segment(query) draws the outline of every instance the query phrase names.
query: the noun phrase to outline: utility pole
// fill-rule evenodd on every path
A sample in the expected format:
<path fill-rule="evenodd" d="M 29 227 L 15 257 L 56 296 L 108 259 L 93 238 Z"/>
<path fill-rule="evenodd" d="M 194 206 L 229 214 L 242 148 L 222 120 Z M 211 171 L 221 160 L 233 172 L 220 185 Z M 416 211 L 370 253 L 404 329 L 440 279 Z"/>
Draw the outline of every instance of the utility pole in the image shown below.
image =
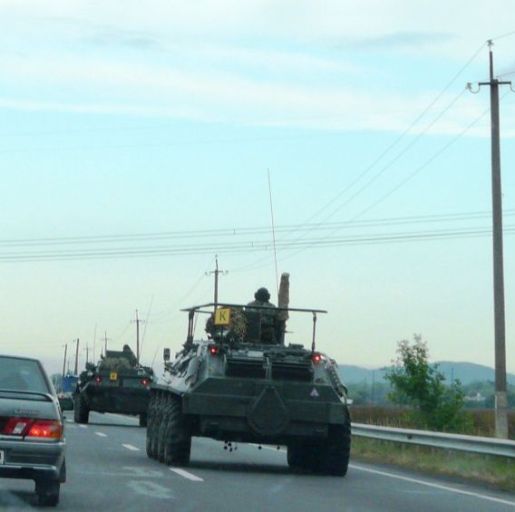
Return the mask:
<path fill-rule="evenodd" d="M 75 362 L 74 371 L 74 375 L 78 375 L 78 368 L 79 350 L 79 338 L 78 338 L 75 340 L 76 344 Z"/>
<path fill-rule="evenodd" d="M 64 377 L 66 369 L 67 349 L 67 344 L 65 344 L 64 347 L 65 350 L 64 351 L 63 365 L 62 374 L 63 380 L 64 378 Z"/>
<path fill-rule="evenodd" d="M 504 273 L 503 268 L 503 238 L 502 215 L 502 197 L 500 151 L 499 89 L 500 85 L 511 85 L 511 82 L 497 80 L 494 76 L 492 41 L 488 41 L 489 51 L 489 82 L 479 82 L 479 86 L 490 86 L 491 126 L 492 207 L 493 219 L 493 265 L 494 299 L 495 343 L 495 432 L 497 438 L 508 439 L 507 400 L 506 360 L 505 327 Z"/>
<path fill-rule="evenodd" d="M 108 340 L 112 340 L 111 339 L 107 337 L 107 331 L 105 331 L 104 336 L 104 356 L 106 356 L 107 350 L 107 344 Z"/>
<path fill-rule="evenodd" d="M 94 364 L 96 361 L 96 346 L 97 328 L 97 324 L 95 324 L 94 332 L 93 337 L 92 358 Z"/>
<path fill-rule="evenodd" d="M 135 315 L 135 320 L 132 322 L 136 323 L 136 354 L 138 365 L 140 361 L 140 329 L 139 327 L 140 323 L 144 323 L 144 321 L 140 319 L 139 320 L 138 311 L 136 308 Z"/>
<path fill-rule="evenodd" d="M 214 299 L 215 309 L 216 309 L 218 302 L 218 279 L 220 274 L 224 275 L 228 273 L 228 271 L 220 270 L 219 269 L 217 255 L 215 258 L 216 266 L 215 264 L 215 269 L 214 271 L 206 272 L 206 275 L 214 274 Z"/>

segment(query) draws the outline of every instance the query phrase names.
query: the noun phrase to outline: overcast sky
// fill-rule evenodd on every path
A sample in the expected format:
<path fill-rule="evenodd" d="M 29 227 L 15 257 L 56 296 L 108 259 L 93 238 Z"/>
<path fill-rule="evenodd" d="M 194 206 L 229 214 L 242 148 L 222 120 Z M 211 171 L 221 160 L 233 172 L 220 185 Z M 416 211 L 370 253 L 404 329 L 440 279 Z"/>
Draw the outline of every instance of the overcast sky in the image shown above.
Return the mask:
<path fill-rule="evenodd" d="M 494 39 L 495 75 L 515 81 L 515 18 L 511 1 L 298 1 L 90 1 L 0 0 L 0 147 L 2 200 L 0 208 L 1 352 L 36 355 L 54 371 L 60 367 L 64 344 L 80 337 L 82 366 L 86 343 L 97 358 L 106 332 L 112 349 L 135 340 L 134 310 L 144 319 L 143 361 L 159 368 L 163 346 L 178 350 L 186 334 L 186 318 L 179 308 L 212 300 L 214 256 L 228 273 L 220 278 L 220 299 L 248 303 L 257 287 L 266 286 L 276 295 L 276 275 L 270 202 L 272 197 L 278 271 L 291 273 L 291 306 L 326 308 L 330 313 L 318 323 L 319 347 L 343 363 L 380 367 L 394 359 L 397 341 L 421 332 L 434 360 L 468 361 L 494 366 L 490 205 L 489 90 L 465 90 L 488 78 L 488 39 Z M 503 192 L 505 233 L 505 271 L 508 369 L 515 371 L 515 97 L 505 86 L 501 91 Z M 311 342 L 310 317 L 290 321 L 290 341 Z"/>

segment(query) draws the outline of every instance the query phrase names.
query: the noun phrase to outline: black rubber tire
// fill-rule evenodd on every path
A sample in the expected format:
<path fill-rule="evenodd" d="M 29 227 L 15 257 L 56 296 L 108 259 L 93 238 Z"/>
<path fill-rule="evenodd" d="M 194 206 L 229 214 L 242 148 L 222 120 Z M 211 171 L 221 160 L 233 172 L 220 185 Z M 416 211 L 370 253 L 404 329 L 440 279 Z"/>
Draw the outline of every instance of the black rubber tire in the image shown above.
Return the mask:
<path fill-rule="evenodd" d="M 347 472 L 350 458 L 351 438 L 351 429 L 349 417 L 344 425 L 330 425 L 328 438 L 322 449 L 318 469 L 320 473 L 336 476 L 345 476 Z"/>
<path fill-rule="evenodd" d="M 74 404 L 74 419 L 75 423 L 86 424 L 89 422 L 89 409 L 82 395 L 79 393 L 75 395 Z"/>
<path fill-rule="evenodd" d="M 38 497 L 38 502 L 39 506 L 55 506 L 59 503 L 60 493 L 60 482 L 57 480 L 50 480 L 43 479 L 39 480 L 36 480 L 36 493 Z"/>
<path fill-rule="evenodd" d="M 60 471 L 59 479 L 60 483 L 65 483 L 66 481 L 67 476 L 66 465 L 66 461 L 64 458 Z"/>
<path fill-rule="evenodd" d="M 328 431 L 328 438 L 323 442 L 315 442 L 307 440 L 294 442 L 288 445 L 287 456 L 288 465 L 292 469 L 313 472 L 326 475 L 343 476 L 347 473 L 350 455 L 351 437 L 351 429 L 350 418 L 347 412 L 345 424 L 341 425 L 330 425 Z"/>
<path fill-rule="evenodd" d="M 289 445 L 287 448 L 287 463 L 291 469 L 297 469 L 302 468 L 302 451 L 300 446 L 294 445 Z"/>
<path fill-rule="evenodd" d="M 139 426 L 142 427 L 147 427 L 148 423 L 148 413 L 143 413 L 139 415 Z"/>
<path fill-rule="evenodd" d="M 154 413 L 155 405 L 154 407 L 155 399 L 156 394 L 152 393 L 149 402 L 148 407 L 147 420 L 146 443 L 146 452 L 148 457 L 152 459 L 154 458 L 152 437 L 154 428 Z"/>
<path fill-rule="evenodd" d="M 180 398 L 172 395 L 169 402 L 168 407 L 169 412 L 165 438 L 164 461 L 166 465 L 185 466 L 189 464 L 191 451 L 191 430 L 187 420 L 182 411 L 182 403 Z"/>
<path fill-rule="evenodd" d="M 151 448 L 152 458 L 157 459 L 158 447 L 158 440 L 159 426 L 161 421 L 162 411 L 162 393 L 158 393 L 155 395 L 154 406 L 154 411 L 152 425 L 152 430 L 150 438 L 151 440 Z"/>
<path fill-rule="evenodd" d="M 158 426 L 157 434 L 158 438 L 157 447 L 157 453 L 156 455 L 159 462 L 163 463 L 165 459 L 165 453 L 166 433 L 168 425 L 170 413 L 170 402 L 172 395 L 169 393 L 167 393 L 162 396 L 161 407 L 160 422 Z"/>

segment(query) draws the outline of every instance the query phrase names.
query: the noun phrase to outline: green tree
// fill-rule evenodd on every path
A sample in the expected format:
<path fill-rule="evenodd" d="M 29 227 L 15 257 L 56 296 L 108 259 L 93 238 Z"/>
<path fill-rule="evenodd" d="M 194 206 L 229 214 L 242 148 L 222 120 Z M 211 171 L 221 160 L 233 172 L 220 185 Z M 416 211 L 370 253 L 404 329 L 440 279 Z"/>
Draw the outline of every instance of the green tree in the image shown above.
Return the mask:
<path fill-rule="evenodd" d="M 470 418 L 463 412 L 464 400 L 464 393 L 459 381 L 455 380 L 448 386 L 444 385 L 445 378 L 442 373 L 438 371 L 437 365 L 430 365 L 428 361 L 428 352 L 427 343 L 423 341 L 421 335 L 414 335 L 414 340 L 412 344 L 407 340 L 403 340 L 398 343 L 398 357 L 393 366 L 384 377 L 391 383 L 392 389 L 388 397 L 396 404 L 411 406 L 410 420 L 420 428 L 434 430 L 467 432 L 470 427 Z"/>

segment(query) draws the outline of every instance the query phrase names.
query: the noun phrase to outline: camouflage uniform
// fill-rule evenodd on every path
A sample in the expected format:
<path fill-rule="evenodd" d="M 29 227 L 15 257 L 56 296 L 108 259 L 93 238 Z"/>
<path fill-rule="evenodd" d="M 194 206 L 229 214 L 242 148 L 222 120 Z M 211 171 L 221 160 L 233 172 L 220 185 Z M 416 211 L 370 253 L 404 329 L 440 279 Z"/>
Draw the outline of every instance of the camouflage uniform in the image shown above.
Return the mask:
<path fill-rule="evenodd" d="M 247 304 L 246 308 L 247 316 L 250 317 L 258 317 L 260 328 L 260 339 L 254 341 L 270 344 L 274 344 L 278 342 L 276 338 L 276 319 L 277 315 L 276 306 L 269 301 L 270 295 L 266 288 L 260 288 L 255 294 L 255 300 Z M 259 308 L 252 308 L 255 306 L 259 306 Z"/>

